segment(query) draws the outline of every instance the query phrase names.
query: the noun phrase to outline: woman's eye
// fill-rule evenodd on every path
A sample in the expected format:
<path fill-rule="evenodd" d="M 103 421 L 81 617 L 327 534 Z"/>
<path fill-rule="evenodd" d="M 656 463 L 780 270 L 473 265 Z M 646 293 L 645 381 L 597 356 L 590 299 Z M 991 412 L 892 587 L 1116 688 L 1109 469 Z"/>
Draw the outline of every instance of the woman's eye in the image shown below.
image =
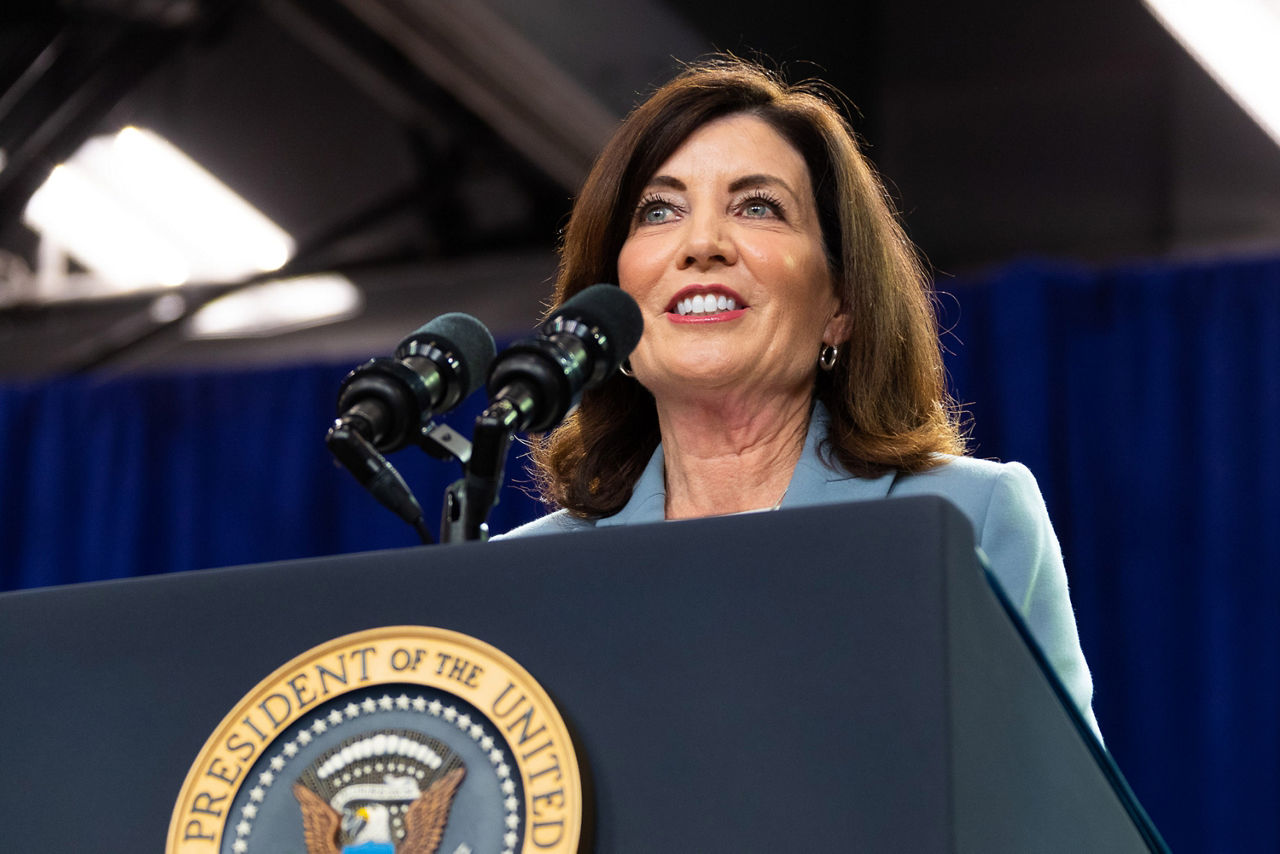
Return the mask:
<path fill-rule="evenodd" d="M 650 197 L 641 201 L 636 210 L 636 222 L 643 224 L 663 224 L 677 217 L 676 204 L 658 197 Z"/>
<path fill-rule="evenodd" d="M 646 223 L 654 224 L 668 221 L 675 214 L 669 205 L 663 204 L 651 204 L 642 211 L 642 220 Z"/>
<path fill-rule="evenodd" d="M 739 209 L 742 215 L 748 218 L 782 218 L 781 204 L 771 199 L 760 197 L 746 198 L 740 205 Z"/>

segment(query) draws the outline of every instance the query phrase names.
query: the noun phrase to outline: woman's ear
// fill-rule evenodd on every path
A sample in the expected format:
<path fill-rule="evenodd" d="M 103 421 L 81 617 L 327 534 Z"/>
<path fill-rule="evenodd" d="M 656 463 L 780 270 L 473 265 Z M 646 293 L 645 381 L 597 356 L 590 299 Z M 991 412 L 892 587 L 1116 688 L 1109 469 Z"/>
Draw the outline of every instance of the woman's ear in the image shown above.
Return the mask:
<path fill-rule="evenodd" d="M 824 343 L 841 346 L 849 339 L 851 330 L 851 315 L 846 305 L 841 303 L 837 311 L 828 321 L 824 329 L 823 338 Z"/>

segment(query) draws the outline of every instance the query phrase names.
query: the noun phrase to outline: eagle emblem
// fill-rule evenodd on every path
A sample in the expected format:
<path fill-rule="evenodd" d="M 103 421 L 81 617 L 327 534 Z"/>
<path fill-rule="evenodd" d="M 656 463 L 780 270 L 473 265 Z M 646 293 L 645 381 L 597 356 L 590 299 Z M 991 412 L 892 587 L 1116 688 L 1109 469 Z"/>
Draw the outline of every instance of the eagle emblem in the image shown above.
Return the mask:
<path fill-rule="evenodd" d="M 291 787 L 300 809 L 307 854 L 434 854 L 442 841 L 452 803 L 467 773 L 464 764 L 444 743 L 412 731 L 366 733 L 349 740 L 317 758 Z"/>
<path fill-rule="evenodd" d="M 582 773 L 568 729 L 546 691 L 507 654 L 475 638 L 445 629 L 416 626 L 371 628 L 327 641 L 287 662 L 250 691 L 209 738 L 189 772 L 171 817 L 166 854 L 280 854 L 471 854 L 519 854 L 527 848 L 550 854 L 573 854 L 579 850 L 583 817 Z"/>

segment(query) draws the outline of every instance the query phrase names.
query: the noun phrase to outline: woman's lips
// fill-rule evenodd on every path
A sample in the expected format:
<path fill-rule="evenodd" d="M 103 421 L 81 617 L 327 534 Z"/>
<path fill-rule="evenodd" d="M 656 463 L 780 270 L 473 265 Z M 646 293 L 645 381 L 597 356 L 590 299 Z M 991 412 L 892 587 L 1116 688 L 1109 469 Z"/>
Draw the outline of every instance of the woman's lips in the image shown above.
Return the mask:
<path fill-rule="evenodd" d="M 678 323 L 699 323 L 731 320 L 741 316 L 748 307 L 743 299 L 732 289 L 722 285 L 711 284 L 689 286 L 681 289 L 672 300 L 667 309 L 667 318 Z"/>
<path fill-rule="evenodd" d="M 723 322 L 734 320 L 740 317 L 746 313 L 746 309 L 737 309 L 737 310 L 698 315 L 686 315 L 670 314 L 666 315 L 670 322 L 678 324 L 699 324 Z"/>

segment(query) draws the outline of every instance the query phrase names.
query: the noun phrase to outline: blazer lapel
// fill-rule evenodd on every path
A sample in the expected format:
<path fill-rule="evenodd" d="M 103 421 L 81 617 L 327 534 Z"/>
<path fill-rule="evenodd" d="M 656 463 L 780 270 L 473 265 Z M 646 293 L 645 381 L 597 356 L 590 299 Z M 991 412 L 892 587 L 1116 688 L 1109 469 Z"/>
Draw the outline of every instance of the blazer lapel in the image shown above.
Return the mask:
<path fill-rule="evenodd" d="M 827 411 L 821 402 L 816 402 L 804 447 L 781 507 L 787 508 L 846 502 L 882 499 L 888 496 L 896 475 L 893 471 L 876 478 L 860 478 L 828 466 L 823 460 L 820 450 L 828 435 L 829 419 Z"/>

